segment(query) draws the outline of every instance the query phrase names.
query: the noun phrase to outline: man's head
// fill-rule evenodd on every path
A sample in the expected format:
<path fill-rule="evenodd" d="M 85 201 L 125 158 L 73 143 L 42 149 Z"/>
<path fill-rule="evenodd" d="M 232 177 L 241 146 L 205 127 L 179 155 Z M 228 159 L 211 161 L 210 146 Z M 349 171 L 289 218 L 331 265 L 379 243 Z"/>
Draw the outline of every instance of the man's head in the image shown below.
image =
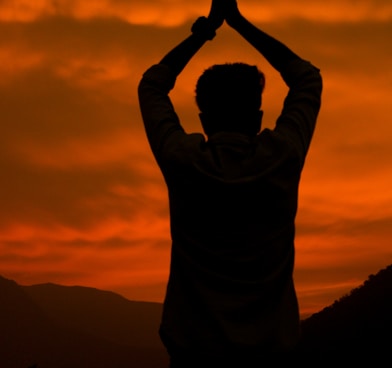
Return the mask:
<path fill-rule="evenodd" d="M 215 65 L 206 70 L 200 77 L 196 86 L 196 102 L 200 110 L 200 117 L 205 133 L 208 135 L 221 131 L 226 131 L 239 132 L 251 135 L 255 135 L 260 131 L 261 123 L 262 111 L 260 111 L 261 103 L 261 96 L 264 88 L 265 80 L 264 75 L 256 66 L 252 66 L 242 63 L 233 63 L 231 64 Z"/>

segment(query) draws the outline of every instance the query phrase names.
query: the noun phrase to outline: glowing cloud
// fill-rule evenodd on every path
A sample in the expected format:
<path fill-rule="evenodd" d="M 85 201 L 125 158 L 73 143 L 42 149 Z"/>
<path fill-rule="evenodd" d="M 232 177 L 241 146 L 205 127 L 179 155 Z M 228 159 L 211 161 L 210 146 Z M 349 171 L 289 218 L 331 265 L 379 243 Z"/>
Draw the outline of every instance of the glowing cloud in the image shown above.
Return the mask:
<path fill-rule="evenodd" d="M 0 226 L 0 268 L 2 275 L 23 283 L 52 282 L 100 287 L 120 292 L 132 299 L 162 301 L 169 267 L 170 237 L 166 187 L 146 141 L 136 97 L 137 84 L 144 70 L 189 33 L 189 23 L 208 10 L 211 1 L 117 0 L 82 1 L 78 0 L 2 0 L 0 4 L 0 109 L 2 113 L 0 129 L 0 160 L 2 171 Z M 241 9 L 252 20 L 265 24 L 272 35 L 278 35 L 296 51 L 320 68 L 324 78 L 323 106 L 301 182 L 297 228 L 296 279 L 302 313 L 311 313 L 323 307 L 362 282 L 370 274 L 392 262 L 390 242 L 392 237 L 392 179 L 391 78 L 392 50 L 390 46 L 392 4 L 389 0 L 279 1 L 237 0 Z M 267 74 L 267 84 L 264 99 L 264 126 L 271 127 L 280 111 L 286 88 L 278 75 L 236 34 L 225 25 L 213 43 L 207 44 L 178 79 L 176 87 L 171 96 L 186 129 L 200 128 L 193 96 L 196 79 L 203 69 L 215 63 L 238 60 L 259 65 Z"/>
<path fill-rule="evenodd" d="M 13 21 L 30 22 L 42 17 L 55 16 L 70 17 L 81 20 L 88 20 L 94 18 L 118 18 L 134 24 L 138 24 L 162 26 L 177 26 L 189 21 L 202 14 L 208 14 L 210 0 L 201 0 L 197 2 L 156 0 L 147 2 L 142 0 L 138 0 L 130 2 L 119 0 L 96 0 L 92 2 L 77 0 L 38 0 L 33 2 L 28 0 L 7 0 L 0 3 L 0 21 Z M 238 1 L 240 9 L 253 21 L 261 22 L 282 21 L 292 18 L 299 18 L 322 22 L 355 22 L 367 20 L 376 21 L 389 21 L 392 16 L 392 4 L 381 0 L 375 1 L 363 0 L 356 1 L 354 5 L 351 0 L 331 1 L 314 1 L 302 0 L 294 3 L 286 0 L 276 1 L 272 4 L 253 0 Z"/>

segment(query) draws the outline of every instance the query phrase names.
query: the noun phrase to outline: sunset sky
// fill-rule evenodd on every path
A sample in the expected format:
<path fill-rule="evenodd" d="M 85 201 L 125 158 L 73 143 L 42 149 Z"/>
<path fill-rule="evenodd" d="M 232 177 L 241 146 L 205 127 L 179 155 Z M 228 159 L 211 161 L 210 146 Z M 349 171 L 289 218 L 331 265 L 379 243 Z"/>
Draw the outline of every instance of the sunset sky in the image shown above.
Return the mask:
<path fill-rule="evenodd" d="M 190 27 L 197 17 L 208 13 L 211 0 L 1 0 L 0 5 L 0 149 L 1 178 L 0 205 L 0 275 L 26 285 L 48 282 L 70 285 L 83 285 L 117 292 L 132 300 L 163 301 L 168 274 L 170 242 L 166 187 L 146 141 L 137 101 L 137 86 L 143 72 L 190 33 Z M 323 101 L 318 123 L 301 181 L 297 226 L 295 279 L 302 315 L 318 311 L 362 283 L 370 275 L 392 263 L 392 2 L 388 0 L 277 0 L 273 1 L 237 0 L 242 13 L 262 29 L 281 40 L 301 56 L 320 68 L 324 79 Z M 264 126 L 273 128 L 287 90 L 276 71 L 229 27 L 224 25 L 213 42 L 207 43 L 180 76 L 171 97 L 186 130 L 192 132 L 200 130 L 194 98 L 194 86 L 200 73 L 212 64 L 239 61 L 256 64 L 265 72 L 267 80 L 264 98 Z"/>

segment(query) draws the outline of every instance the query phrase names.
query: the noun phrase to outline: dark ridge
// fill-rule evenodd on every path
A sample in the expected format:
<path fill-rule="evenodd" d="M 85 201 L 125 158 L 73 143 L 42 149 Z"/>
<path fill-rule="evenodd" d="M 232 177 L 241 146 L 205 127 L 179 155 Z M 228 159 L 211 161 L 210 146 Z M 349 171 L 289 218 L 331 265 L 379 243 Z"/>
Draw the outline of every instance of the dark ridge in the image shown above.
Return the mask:
<path fill-rule="evenodd" d="M 111 367 L 166 368 L 168 362 L 167 355 L 158 337 L 158 330 L 162 307 L 162 304 L 130 301 L 115 293 L 77 286 L 68 287 L 51 284 L 20 286 L 13 281 L 0 277 L 0 368 L 11 368 L 106 368 Z M 390 362 L 390 350 L 392 346 L 392 264 L 374 275 L 370 275 L 363 284 L 321 311 L 302 321 L 302 340 L 299 348 L 290 363 L 305 367 L 344 367 L 359 366 L 384 367 L 386 362 Z"/>
<path fill-rule="evenodd" d="M 157 303 L 130 301 L 115 293 L 86 287 L 77 286 L 67 287 L 48 283 L 39 285 L 27 286 L 22 287 L 31 298 L 46 314 L 57 325 L 106 339 L 113 342 L 138 347 L 148 347 L 161 348 L 161 343 L 158 335 L 158 331 L 163 304 Z"/>
<path fill-rule="evenodd" d="M 150 329 L 142 327 L 145 316 L 141 318 L 142 313 L 134 314 L 138 309 L 132 308 L 134 304 L 115 294 L 82 288 L 70 289 L 64 287 L 41 285 L 34 287 L 20 286 L 13 281 L 0 277 L 0 368 L 25 368 L 29 367 L 44 368 L 98 368 L 119 367 L 162 368 L 167 366 L 167 355 L 162 346 L 157 346 L 155 335 L 157 331 L 152 332 L 152 323 Z M 132 339 L 120 341 L 125 332 L 121 331 L 116 335 L 110 330 L 105 334 L 104 327 L 100 326 L 97 333 L 92 327 L 96 322 L 99 326 L 98 317 L 118 310 L 118 317 L 123 316 L 128 306 L 128 321 L 123 323 L 130 328 L 128 336 L 142 337 L 142 343 L 134 344 Z M 159 310 L 158 306 L 145 303 L 146 313 L 151 312 L 151 321 L 156 321 L 159 317 L 153 314 Z M 82 307 L 82 314 L 73 320 L 78 302 Z M 67 301 L 62 307 L 58 304 L 70 297 L 76 299 L 79 295 L 81 300 Z M 85 305 L 87 301 L 94 304 L 95 308 L 101 311 L 93 313 L 93 308 Z M 146 345 L 147 329 L 150 333 L 151 345 Z M 80 329 L 76 326 L 79 322 L 83 324 Z M 91 317 L 87 314 L 86 307 L 91 313 Z M 55 316 L 57 307 L 60 315 Z M 45 292 L 53 294 L 42 296 Z M 67 308 L 71 315 L 66 315 Z M 143 306 L 135 302 L 138 307 Z"/>
<path fill-rule="evenodd" d="M 384 269 L 380 270 L 376 275 L 370 275 L 363 284 L 321 311 L 314 314 L 302 322 L 303 339 L 301 345 L 301 353 L 305 356 L 310 356 L 314 359 L 321 361 L 333 361 L 344 358 L 353 362 L 362 363 L 369 360 L 373 362 L 372 366 L 377 367 L 376 360 L 381 361 L 386 358 L 390 363 L 390 350 L 392 346 L 392 264 Z"/>

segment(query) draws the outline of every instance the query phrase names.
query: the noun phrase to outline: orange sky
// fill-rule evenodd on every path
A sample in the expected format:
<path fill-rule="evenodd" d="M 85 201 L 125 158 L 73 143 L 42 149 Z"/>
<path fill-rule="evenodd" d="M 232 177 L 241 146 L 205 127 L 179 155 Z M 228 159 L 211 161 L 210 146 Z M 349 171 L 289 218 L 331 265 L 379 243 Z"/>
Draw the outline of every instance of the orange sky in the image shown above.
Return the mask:
<path fill-rule="evenodd" d="M 2 169 L 0 199 L 0 274 L 23 284 L 51 282 L 67 285 L 84 285 L 115 291 L 133 300 L 162 301 L 168 274 L 170 244 L 166 189 L 145 138 L 137 102 L 136 87 L 143 72 L 186 36 L 195 18 L 208 12 L 210 1 L 191 2 L 184 0 L 97 0 L 90 2 L 79 0 L 5 0 L 0 3 L 0 161 Z M 302 177 L 297 222 L 297 248 L 295 277 L 302 315 L 319 310 L 363 282 L 367 276 L 392 263 L 392 71 L 392 3 L 388 0 L 275 1 L 237 0 L 242 12 L 266 31 L 284 42 L 300 55 L 320 68 L 324 79 L 323 104 L 317 128 Z M 272 127 L 279 113 L 286 88 L 275 71 L 233 31 L 224 24 L 215 40 L 204 47 L 180 77 L 172 94 L 173 101 L 187 131 L 200 130 L 193 95 L 196 79 L 204 69 L 214 63 L 240 61 L 256 64 L 266 73 L 267 82 L 264 99 L 264 126 Z"/>

